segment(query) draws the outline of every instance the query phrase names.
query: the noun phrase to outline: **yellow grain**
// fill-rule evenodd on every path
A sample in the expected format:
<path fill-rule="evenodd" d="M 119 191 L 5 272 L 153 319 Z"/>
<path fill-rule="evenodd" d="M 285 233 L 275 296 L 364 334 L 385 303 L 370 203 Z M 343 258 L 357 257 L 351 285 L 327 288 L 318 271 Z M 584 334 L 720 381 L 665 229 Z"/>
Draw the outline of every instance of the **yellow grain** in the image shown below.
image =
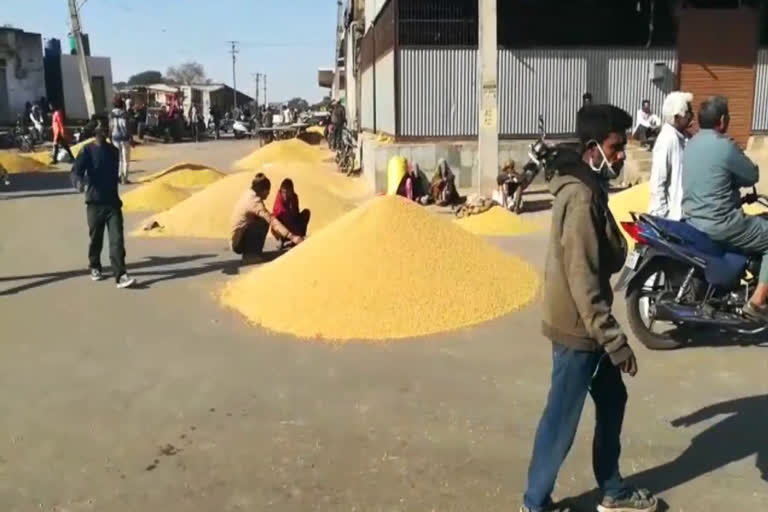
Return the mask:
<path fill-rule="evenodd" d="M 212 238 L 227 239 L 230 235 L 232 210 L 234 205 L 245 190 L 249 188 L 255 172 L 240 172 L 221 179 L 168 210 L 157 215 L 153 219 L 159 226 L 155 229 L 145 231 L 140 229 L 133 234 L 141 236 L 162 236 Z M 286 177 L 293 178 L 296 191 L 300 198 L 300 206 L 312 210 L 312 216 L 309 228 L 310 233 L 315 232 L 351 209 L 352 204 L 330 192 L 324 187 L 314 185 L 311 181 L 304 180 L 294 174 L 285 175 L 276 170 L 267 173 L 272 183 L 272 191 L 266 205 L 271 209 L 281 180 Z M 291 172 L 290 167 L 283 171 Z"/>
<path fill-rule="evenodd" d="M 217 181 L 225 175 L 217 170 L 204 165 L 184 162 L 172 166 L 168 168 L 148 176 L 139 179 L 138 182 L 142 183 L 153 182 L 160 182 L 174 187 L 191 188 L 206 186 Z"/>
<path fill-rule="evenodd" d="M 137 187 L 122 195 L 123 206 L 123 210 L 127 212 L 158 212 L 170 208 L 188 198 L 191 193 L 186 190 L 172 186 L 162 182 L 154 182 Z"/>
<path fill-rule="evenodd" d="M 40 171 L 48 168 L 48 166 L 42 162 L 34 158 L 31 158 L 12 151 L 2 150 L 4 151 L 0 151 L 0 164 L 11 174 Z"/>
<path fill-rule="evenodd" d="M 485 236 L 513 236 L 531 233 L 538 231 L 543 227 L 540 224 L 533 221 L 524 219 L 499 206 L 496 206 L 485 212 L 476 215 L 472 215 L 455 221 L 457 225 L 475 234 Z"/>
<path fill-rule="evenodd" d="M 333 155 L 329 152 L 313 146 L 299 139 L 290 139 L 271 143 L 253 152 L 235 163 L 234 166 L 237 169 L 257 171 L 266 164 L 283 161 L 295 161 L 311 163 L 318 163 L 332 156 Z"/>
<path fill-rule="evenodd" d="M 221 293 L 221 303 L 240 312 L 252 323 L 273 331 L 291 334 L 302 338 L 341 342 L 352 340 L 387 340 L 408 338 L 453 330 L 484 322 L 521 308 L 533 299 L 538 287 L 538 275 L 527 263 L 501 251 L 482 239 L 400 197 L 385 196 L 376 198 L 347 214 L 285 255 L 230 282 Z"/>

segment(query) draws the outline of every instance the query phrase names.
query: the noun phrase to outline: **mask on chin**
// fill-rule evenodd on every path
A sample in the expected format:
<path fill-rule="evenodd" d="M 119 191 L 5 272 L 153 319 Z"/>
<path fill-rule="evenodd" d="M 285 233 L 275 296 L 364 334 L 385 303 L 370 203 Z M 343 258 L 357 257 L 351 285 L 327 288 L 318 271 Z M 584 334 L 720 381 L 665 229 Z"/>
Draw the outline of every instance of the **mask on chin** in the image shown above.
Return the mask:
<path fill-rule="evenodd" d="M 591 157 L 589 164 L 590 168 L 597 173 L 600 179 L 607 181 L 612 180 L 617 178 L 623 166 L 623 160 L 612 165 L 608 160 L 600 144 L 596 140 L 588 141 L 588 145 L 594 143 L 598 150 L 603 161 L 598 165 L 595 164 L 593 159 Z"/>

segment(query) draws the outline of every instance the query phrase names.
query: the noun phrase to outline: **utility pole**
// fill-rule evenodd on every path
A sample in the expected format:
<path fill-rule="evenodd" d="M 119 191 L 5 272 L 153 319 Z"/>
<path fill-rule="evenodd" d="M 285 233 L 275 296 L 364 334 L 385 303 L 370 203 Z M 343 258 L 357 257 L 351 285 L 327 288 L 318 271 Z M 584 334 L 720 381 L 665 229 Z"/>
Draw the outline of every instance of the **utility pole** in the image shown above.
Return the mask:
<path fill-rule="evenodd" d="M 71 31 L 75 42 L 81 80 L 83 88 L 88 116 L 90 119 L 96 112 L 91 85 L 90 72 L 89 74 L 87 59 L 85 54 L 78 9 L 76 0 L 68 0 L 68 5 L 70 16 Z"/>
<path fill-rule="evenodd" d="M 263 90 L 264 100 L 264 104 L 268 106 L 267 91 L 267 75 L 265 72 L 263 75 L 264 81 Z"/>
<path fill-rule="evenodd" d="M 260 81 L 261 73 L 254 73 L 253 75 L 255 79 L 255 101 L 258 107 L 259 103 Z"/>
<path fill-rule="evenodd" d="M 497 0 L 479 0 L 479 66 L 478 71 L 481 87 L 481 100 L 478 133 L 478 170 L 477 181 L 478 191 L 482 186 L 483 175 L 494 176 L 498 173 L 499 162 L 498 153 L 498 120 L 497 97 L 497 65 L 498 59 L 497 36 Z"/>
<path fill-rule="evenodd" d="M 230 52 L 232 56 L 232 63 L 233 85 L 233 103 L 235 110 L 237 107 L 237 98 L 236 75 L 236 56 L 239 51 L 237 46 L 240 42 L 233 40 L 227 42 L 231 44 L 231 48 Z"/>

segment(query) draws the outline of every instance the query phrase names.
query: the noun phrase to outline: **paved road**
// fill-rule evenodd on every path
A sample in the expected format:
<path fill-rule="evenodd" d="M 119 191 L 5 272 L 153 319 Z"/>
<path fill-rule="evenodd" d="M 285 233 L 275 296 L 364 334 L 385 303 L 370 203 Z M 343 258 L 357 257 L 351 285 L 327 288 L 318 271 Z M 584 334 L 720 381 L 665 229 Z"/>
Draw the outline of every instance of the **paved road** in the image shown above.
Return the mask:
<path fill-rule="evenodd" d="M 524 482 L 533 433 L 547 391 L 550 351 L 539 333 L 539 306 L 472 329 L 381 346 L 351 345 L 337 348 L 271 335 L 246 325 L 236 314 L 219 308 L 212 295 L 238 268 L 221 241 L 127 239 L 130 269 L 144 284 L 137 290 L 117 291 L 110 281 L 91 283 L 84 270 L 87 235 L 82 197 L 68 192 L 57 177 L 27 181 L 26 190 L 0 195 L 0 262 L 0 311 L 3 335 L 0 344 L 0 510 L 211 512 L 216 511 L 515 511 Z M 660 490 L 673 511 L 768 510 L 768 484 L 760 476 L 768 471 L 768 350 L 755 347 L 697 347 L 670 353 L 653 353 L 637 347 L 641 372 L 630 384 L 630 405 L 626 421 L 623 466 L 626 475 L 640 474 L 635 480 Z M 197 161 L 223 168 L 249 150 L 248 142 L 218 142 L 168 147 L 168 156 L 136 164 L 151 172 L 178 160 Z M 590 464 L 592 409 L 589 405 L 574 448 L 555 491 L 559 497 L 577 495 L 594 485 Z M 540 266 L 544 258 L 545 234 L 497 242 Z M 671 420 L 705 409 L 690 427 L 673 427 Z"/>

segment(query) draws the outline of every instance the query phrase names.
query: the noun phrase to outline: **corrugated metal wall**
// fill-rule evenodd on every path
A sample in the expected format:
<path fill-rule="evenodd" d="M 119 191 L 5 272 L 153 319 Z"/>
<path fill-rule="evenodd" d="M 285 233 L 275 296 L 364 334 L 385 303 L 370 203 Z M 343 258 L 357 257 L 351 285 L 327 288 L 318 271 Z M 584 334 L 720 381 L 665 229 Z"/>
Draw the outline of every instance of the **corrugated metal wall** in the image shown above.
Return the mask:
<path fill-rule="evenodd" d="M 659 112 L 664 98 L 676 85 L 677 56 L 674 48 L 570 49 L 541 49 L 499 50 L 499 121 L 501 135 L 528 135 L 537 133 L 537 116 L 543 114 L 548 132 L 566 134 L 574 132 L 576 114 L 581 104 L 583 92 L 590 91 L 596 103 L 611 103 L 625 109 L 634 116 L 643 99 L 650 99 L 654 112 Z M 660 81 L 651 81 L 650 76 L 654 62 L 663 62 L 666 66 L 666 76 Z"/>
<path fill-rule="evenodd" d="M 431 137 L 472 136 L 477 133 L 478 119 L 477 49 L 417 49 L 403 48 L 400 57 L 400 89 L 401 93 L 400 112 L 401 127 L 399 135 Z"/>
<path fill-rule="evenodd" d="M 760 48 L 758 54 L 756 68 L 755 92 L 754 101 L 752 130 L 764 132 L 768 130 L 768 48 Z"/>
<path fill-rule="evenodd" d="M 371 67 L 361 73 L 361 97 L 362 99 L 360 108 L 361 112 L 361 128 L 369 130 L 374 130 L 374 91 L 373 68 Z"/>

